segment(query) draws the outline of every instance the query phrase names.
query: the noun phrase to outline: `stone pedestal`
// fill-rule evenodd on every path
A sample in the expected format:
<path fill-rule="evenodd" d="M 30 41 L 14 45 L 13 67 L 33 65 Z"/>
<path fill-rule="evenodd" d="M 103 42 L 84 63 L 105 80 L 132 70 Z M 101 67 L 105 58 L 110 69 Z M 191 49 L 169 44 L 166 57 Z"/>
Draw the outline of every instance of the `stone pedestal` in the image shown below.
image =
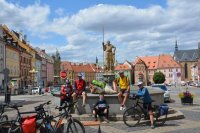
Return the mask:
<path fill-rule="evenodd" d="M 82 97 L 80 97 L 78 98 L 77 111 L 74 112 L 74 111 L 71 113 L 82 114 L 90 114 L 92 113 L 93 105 L 98 101 L 99 97 L 99 95 L 97 94 L 92 94 L 88 93 L 87 96 L 86 102 L 86 106 L 84 107 L 82 107 Z M 110 108 L 109 109 L 110 115 L 124 114 L 124 111 L 120 111 L 120 106 L 118 99 L 117 94 L 109 95 L 110 94 L 105 94 L 104 96 Z M 160 90 L 156 90 L 152 88 L 148 87 L 149 92 L 151 96 L 151 98 L 155 101 L 151 104 L 154 105 L 159 105 L 163 103 L 164 103 L 164 96 L 163 98 L 164 91 Z M 132 106 L 135 101 L 131 99 L 127 99 L 126 106 L 128 108 Z M 59 97 L 55 97 L 55 104 L 59 106 L 60 102 L 60 98 Z M 131 86 L 131 93 L 136 93 L 138 88 Z"/>
<path fill-rule="evenodd" d="M 103 76 L 104 81 L 108 84 L 108 85 L 113 86 L 113 82 L 115 78 L 115 74 L 113 73 L 104 73 Z"/>

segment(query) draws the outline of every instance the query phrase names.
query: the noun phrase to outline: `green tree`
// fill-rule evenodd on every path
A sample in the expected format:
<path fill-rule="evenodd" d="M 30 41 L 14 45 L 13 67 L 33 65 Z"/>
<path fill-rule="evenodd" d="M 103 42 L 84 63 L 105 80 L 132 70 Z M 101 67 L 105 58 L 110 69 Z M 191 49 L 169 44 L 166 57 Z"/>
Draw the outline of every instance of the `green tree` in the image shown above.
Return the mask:
<path fill-rule="evenodd" d="M 165 81 L 165 76 L 162 72 L 158 71 L 160 72 L 155 72 L 153 78 L 154 83 L 158 84 L 166 82 Z"/>

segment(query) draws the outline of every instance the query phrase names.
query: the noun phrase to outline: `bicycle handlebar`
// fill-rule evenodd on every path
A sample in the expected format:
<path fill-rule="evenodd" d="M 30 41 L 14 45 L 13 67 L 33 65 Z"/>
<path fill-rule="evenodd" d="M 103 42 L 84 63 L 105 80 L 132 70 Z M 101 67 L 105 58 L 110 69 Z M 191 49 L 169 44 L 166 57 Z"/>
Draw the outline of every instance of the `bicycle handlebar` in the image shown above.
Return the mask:
<path fill-rule="evenodd" d="M 43 110 L 45 105 L 48 105 L 52 102 L 50 100 L 46 102 L 41 104 L 38 106 L 34 107 L 35 109 L 35 111 L 41 111 L 42 108 Z"/>
<path fill-rule="evenodd" d="M 77 101 L 76 101 L 72 103 L 64 102 L 65 103 L 61 106 L 56 106 L 55 109 L 64 109 L 68 107 L 73 107 L 76 102 L 77 104 Z"/>
<path fill-rule="evenodd" d="M 23 107 L 23 105 L 14 104 L 10 105 L 12 104 L 7 104 L 7 106 L 11 108 L 18 109 L 19 107 Z"/>

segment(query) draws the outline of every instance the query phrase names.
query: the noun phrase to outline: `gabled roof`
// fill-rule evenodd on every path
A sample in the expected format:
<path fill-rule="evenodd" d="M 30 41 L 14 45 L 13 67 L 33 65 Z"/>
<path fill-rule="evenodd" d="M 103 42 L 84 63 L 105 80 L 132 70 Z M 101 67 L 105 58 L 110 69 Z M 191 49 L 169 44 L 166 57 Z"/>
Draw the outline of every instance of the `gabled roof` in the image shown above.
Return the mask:
<path fill-rule="evenodd" d="M 116 71 L 125 70 L 131 70 L 131 68 L 126 64 L 119 64 L 121 65 L 117 65 L 115 68 Z"/>
<path fill-rule="evenodd" d="M 94 64 L 90 64 L 90 65 L 95 72 L 103 72 L 103 69 L 98 65 Z"/>
<path fill-rule="evenodd" d="M 144 62 L 148 69 L 152 70 L 155 69 L 170 68 L 177 68 L 181 67 L 180 64 L 179 64 L 175 61 L 171 55 L 165 54 L 164 54 L 157 56 L 153 56 L 139 57 L 137 58 L 134 64 L 138 64 Z"/>
<path fill-rule="evenodd" d="M 159 55 L 159 57 L 158 68 L 162 69 L 163 68 L 180 68 L 181 67 L 180 64 L 179 64 L 175 61 L 171 55 L 162 54 L 164 55 Z"/>
<path fill-rule="evenodd" d="M 192 49 L 190 50 L 179 50 L 174 52 L 174 59 L 177 61 L 197 61 L 199 57 L 198 54 L 198 49 Z"/>
<path fill-rule="evenodd" d="M 91 64 L 85 63 L 71 63 L 72 69 L 74 72 L 84 72 L 89 73 L 94 72 L 94 71 L 90 65 Z"/>
<path fill-rule="evenodd" d="M 137 58 L 134 64 L 137 64 L 143 62 L 145 63 L 148 69 L 157 69 L 158 67 L 158 56 L 144 56 L 146 57 L 141 57 Z"/>
<path fill-rule="evenodd" d="M 64 62 L 61 62 L 61 70 L 67 70 L 72 71 L 73 70 L 70 62 L 66 61 L 62 61 Z"/>

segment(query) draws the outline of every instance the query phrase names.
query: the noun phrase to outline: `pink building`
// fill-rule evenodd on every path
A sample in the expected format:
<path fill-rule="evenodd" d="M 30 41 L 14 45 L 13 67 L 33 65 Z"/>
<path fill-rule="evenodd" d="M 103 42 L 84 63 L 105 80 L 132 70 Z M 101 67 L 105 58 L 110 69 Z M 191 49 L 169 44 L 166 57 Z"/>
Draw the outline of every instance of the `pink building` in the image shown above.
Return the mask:
<path fill-rule="evenodd" d="M 54 79 L 54 62 L 52 58 L 51 57 L 47 57 L 47 85 L 49 85 L 53 83 Z"/>
<path fill-rule="evenodd" d="M 168 83 L 175 84 L 180 83 L 181 81 L 181 68 L 180 64 L 175 61 L 171 55 L 163 54 L 162 55 L 156 56 L 150 56 L 142 57 L 138 57 L 134 63 L 135 79 L 136 82 L 142 79 L 145 83 L 149 82 L 153 83 L 153 76 L 155 72 L 160 71 L 164 74 L 166 79 L 165 83 L 170 84 Z"/>

